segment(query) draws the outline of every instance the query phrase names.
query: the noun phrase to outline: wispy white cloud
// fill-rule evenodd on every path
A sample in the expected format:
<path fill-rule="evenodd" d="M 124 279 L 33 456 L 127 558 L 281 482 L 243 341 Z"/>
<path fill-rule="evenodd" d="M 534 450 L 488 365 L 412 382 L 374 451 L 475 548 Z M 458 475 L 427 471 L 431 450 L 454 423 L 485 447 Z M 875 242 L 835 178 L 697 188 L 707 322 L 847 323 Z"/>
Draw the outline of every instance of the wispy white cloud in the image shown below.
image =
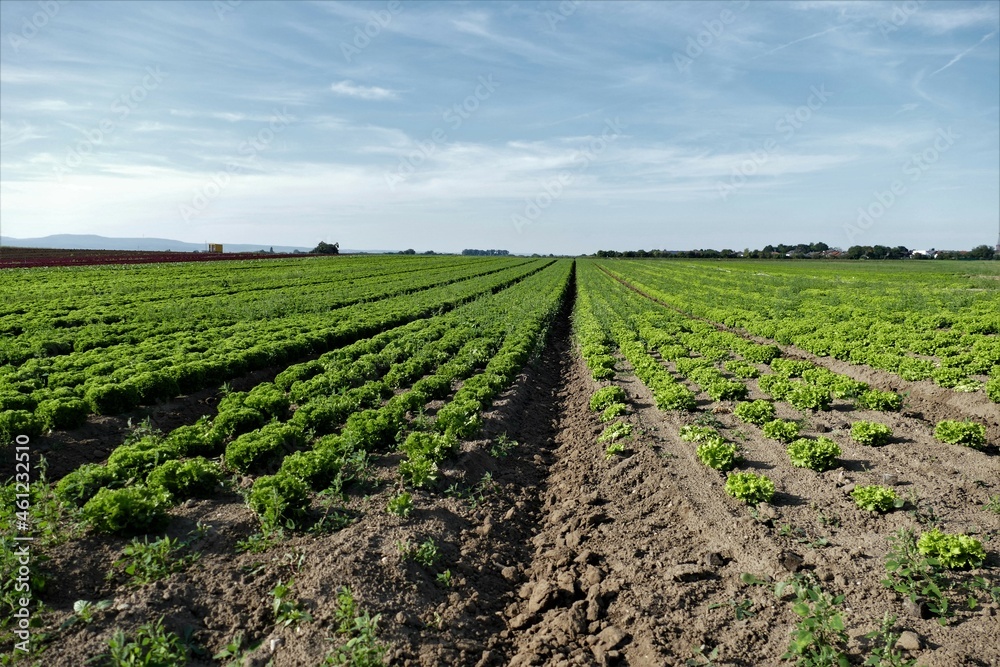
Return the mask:
<path fill-rule="evenodd" d="M 273 119 L 273 114 L 250 114 L 241 112 L 225 111 L 211 111 L 195 109 L 172 109 L 169 110 L 169 114 L 176 117 L 198 119 L 208 119 L 225 121 L 229 123 L 246 122 L 267 122 Z"/>
<path fill-rule="evenodd" d="M 761 56 L 767 56 L 796 44 L 817 38 L 822 36 L 842 29 L 845 26 L 841 25 L 839 26 L 833 26 L 824 30 L 796 39 L 771 49 Z"/>
<path fill-rule="evenodd" d="M 9 122 L 0 119 L 0 146 L 7 148 L 35 139 L 40 139 L 46 136 L 40 133 L 37 128 L 24 122 L 19 123 L 17 126 Z"/>
<path fill-rule="evenodd" d="M 997 24 L 1000 13 L 1000 6 L 994 2 L 972 7 L 949 6 L 945 9 L 933 9 L 925 7 L 912 14 L 913 23 L 925 29 L 933 34 L 942 34 L 955 30 L 976 27 L 988 27 Z"/>
<path fill-rule="evenodd" d="M 84 110 L 89 108 L 89 105 L 81 104 L 71 104 L 65 100 L 59 99 L 40 99 L 21 102 L 18 106 L 21 110 L 29 112 L 68 112 Z"/>
<path fill-rule="evenodd" d="M 967 55 L 983 43 L 997 35 L 998 31 L 996 30 L 983 36 L 977 43 L 954 56 L 947 64 L 931 73 L 929 76 L 933 76 L 947 69 L 960 61 Z"/>
<path fill-rule="evenodd" d="M 890 28 L 893 34 L 899 29 L 913 27 L 933 35 L 940 35 L 954 31 L 976 27 L 989 27 L 997 24 L 1000 8 L 995 2 L 986 2 L 972 5 L 951 0 L 937 3 L 926 2 L 914 3 L 888 2 L 881 0 L 802 0 L 786 4 L 789 8 L 811 13 L 821 12 L 827 14 L 835 13 L 840 21 L 860 23 L 880 29 Z"/>
<path fill-rule="evenodd" d="M 398 95 L 395 91 L 381 87 L 358 85 L 349 80 L 344 80 L 331 85 L 331 91 L 339 95 L 367 100 L 390 100 L 397 99 Z"/>
<path fill-rule="evenodd" d="M 938 106 L 942 104 L 933 98 L 923 89 L 922 84 L 926 76 L 926 71 L 921 68 L 913 77 L 910 84 L 910 90 L 915 94 L 922 99 Z"/>

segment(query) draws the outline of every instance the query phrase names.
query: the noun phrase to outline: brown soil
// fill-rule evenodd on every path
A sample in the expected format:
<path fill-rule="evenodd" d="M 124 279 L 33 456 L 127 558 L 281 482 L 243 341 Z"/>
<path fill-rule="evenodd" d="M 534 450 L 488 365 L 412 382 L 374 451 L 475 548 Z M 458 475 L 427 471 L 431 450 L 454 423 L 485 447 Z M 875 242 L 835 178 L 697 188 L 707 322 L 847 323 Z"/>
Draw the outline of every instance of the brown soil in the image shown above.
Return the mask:
<path fill-rule="evenodd" d="M 50 575 L 42 624 L 51 631 L 70 616 L 75 599 L 114 601 L 90 626 L 79 623 L 53 635 L 42 657 L 48 665 L 80 665 L 104 651 L 115 627 L 132 634 L 139 625 L 160 618 L 175 633 L 193 630 L 193 639 L 210 657 L 240 632 L 261 645 L 243 664 L 261 666 L 316 665 L 345 638 L 337 636 L 334 611 L 338 589 L 349 585 L 362 608 L 380 616 L 380 639 L 387 644 L 390 665 L 684 665 L 694 646 L 721 647 L 716 665 L 779 665 L 797 615 L 767 587 L 742 583 L 743 572 L 773 580 L 788 580 L 794 571 L 812 573 L 830 593 L 842 594 L 853 665 L 868 655 L 864 634 L 876 628 L 885 613 L 899 614 L 898 629 L 915 631 L 922 647 L 912 653 L 924 667 L 1000 665 L 1000 605 L 982 599 L 975 611 L 961 605 L 948 625 L 907 615 L 901 600 L 882 585 L 887 536 L 903 526 L 924 529 L 932 516 L 944 530 L 975 533 L 989 553 L 985 568 L 955 575 L 965 582 L 976 574 L 997 580 L 1000 516 L 981 508 L 986 498 L 1000 492 L 1000 463 L 995 455 L 934 442 L 928 418 L 938 414 L 964 415 L 975 406 L 952 404 L 953 393 L 912 392 L 903 414 L 857 412 L 838 401 L 829 412 L 806 415 L 808 435 L 824 433 L 843 447 L 842 467 L 822 474 L 792 467 L 782 447 L 733 417 L 731 402 L 712 403 L 701 393 L 695 414 L 664 413 L 653 407 L 650 393 L 624 366 L 616 381 L 628 394 L 634 431 L 625 455 L 608 459 L 596 440 L 604 426 L 586 404 L 597 387 L 570 342 L 567 317 L 560 317 L 547 348 L 487 415 L 481 438 L 464 444 L 461 454 L 444 469 L 443 493 L 414 492 L 415 511 L 406 520 L 384 512 L 385 502 L 394 495 L 395 454 L 377 459 L 371 482 L 349 488 L 345 510 L 358 520 L 340 531 L 321 535 L 297 534 L 262 553 L 241 552 L 235 547 L 259 526 L 237 491 L 250 480 L 238 480 L 232 491 L 175 508 L 169 535 L 186 538 L 200 521 L 213 528 L 192 546 L 203 554 L 196 564 L 157 583 L 131 588 L 120 571 L 106 579 L 128 540 L 87 535 L 44 551 L 52 559 L 38 566 Z M 767 472 L 779 489 L 773 503 L 754 514 L 723 492 L 724 476 L 699 463 L 692 444 L 679 440 L 678 428 L 704 414 L 715 416 L 724 434 L 744 448 L 743 468 Z M 852 484 L 880 483 L 891 474 L 908 506 L 880 517 L 858 509 L 846 492 Z M 294 577 L 294 594 L 314 618 L 295 629 L 275 626 L 271 611 L 273 587 Z M 846 434 L 850 423 L 862 418 L 889 423 L 897 437 L 886 447 L 870 448 L 854 444 Z M 443 555 L 430 569 L 403 558 L 397 544 L 435 539 Z M 52 447 L 48 453 L 52 470 L 69 469 L 82 458 L 69 447 Z M 97 432 L 86 459 L 113 448 L 112 431 Z M 490 452 L 505 435 L 519 444 L 503 457 Z M 751 600 L 753 616 L 736 621 L 733 604 Z M 435 581 L 447 568 L 453 577 L 450 588 Z M 779 417 L 804 417 L 781 403 Z M 197 656 L 192 665 L 220 664 Z M 877 376 L 859 378 L 886 387 Z M 175 419 L 192 419 L 197 407 Z"/>

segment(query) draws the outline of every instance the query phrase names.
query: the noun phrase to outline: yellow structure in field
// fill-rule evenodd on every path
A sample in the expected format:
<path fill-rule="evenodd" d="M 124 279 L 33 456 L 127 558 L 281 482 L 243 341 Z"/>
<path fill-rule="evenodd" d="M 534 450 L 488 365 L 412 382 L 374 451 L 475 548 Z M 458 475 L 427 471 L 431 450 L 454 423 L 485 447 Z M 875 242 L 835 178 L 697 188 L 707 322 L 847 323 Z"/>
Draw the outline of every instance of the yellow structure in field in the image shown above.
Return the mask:
<path fill-rule="evenodd" d="M 208 243 L 208 252 L 213 253 L 223 253 L 223 244 Z"/>

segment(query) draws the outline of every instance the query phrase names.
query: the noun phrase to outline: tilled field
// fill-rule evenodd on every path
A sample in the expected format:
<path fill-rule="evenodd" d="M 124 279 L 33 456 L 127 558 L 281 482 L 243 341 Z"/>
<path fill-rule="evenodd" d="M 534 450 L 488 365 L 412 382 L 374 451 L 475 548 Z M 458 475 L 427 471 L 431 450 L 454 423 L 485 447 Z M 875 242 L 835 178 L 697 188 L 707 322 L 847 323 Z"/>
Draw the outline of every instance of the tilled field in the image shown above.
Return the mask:
<path fill-rule="evenodd" d="M 209 659 L 241 632 L 249 645 L 240 665 L 319 665 L 337 640 L 337 592 L 349 586 L 359 607 L 379 616 L 378 635 L 390 664 L 433 665 L 700 665 L 718 647 L 715 665 L 780 665 L 796 620 L 790 595 L 776 596 L 771 582 L 806 576 L 842 599 L 850 654 L 857 665 L 873 646 L 863 635 L 877 629 L 885 613 L 895 614 L 905 653 L 926 667 L 992 666 L 1000 661 L 998 604 L 983 598 L 972 610 L 955 591 L 955 612 L 946 625 L 921 615 L 879 582 L 885 577 L 886 536 L 901 528 L 932 524 L 981 537 L 990 557 L 983 569 L 956 575 L 961 580 L 995 573 L 1000 517 L 981 508 L 986 498 L 997 491 L 1000 469 L 995 454 L 941 444 L 932 439 L 933 418 L 983 416 L 980 406 L 937 401 L 933 390 L 913 394 L 919 407 L 888 416 L 896 437 L 881 449 L 845 444 L 840 468 L 820 474 L 791 467 L 782 447 L 732 416 L 732 402 L 713 402 L 701 393 L 692 413 L 663 412 L 654 408 L 651 394 L 621 360 L 617 383 L 626 390 L 633 433 L 624 456 L 608 458 L 596 439 L 604 426 L 587 404 L 596 388 L 570 339 L 567 317 L 560 317 L 546 348 L 486 415 L 480 439 L 463 443 L 461 454 L 443 467 L 445 493 L 414 492 L 414 512 L 405 519 L 381 511 L 394 492 L 395 456 L 381 457 L 370 480 L 350 493 L 346 509 L 360 519 L 332 534 L 297 534 L 258 553 L 240 551 L 236 544 L 257 532 L 257 522 L 236 490 L 207 500 L 189 500 L 174 510 L 169 535 L 185 539 L 200 523 L 211 527 L 192 543 L 202 555 L 195 565 L 155 583 L 132 588 L 114 565 L 126 540 L 88 535 L 47 551 L 53 584 L 45 594 L 46 663 L 76 665 L 105 652 L 114 628 L 130 631 L 156 618 L 203 650 L 189 664 L 226 664 Z M 748 468 L 766 471 L 780 489 L 772 504 L 753 511 L 721 492 L 725 476 L 702 465 L 677 430 L 708 414 L 723 434 L 740 443 Z M 887 480 L 903 494 L 919 488 L 904 508 L 883 516 L 860 511 L 846 493 L 855 485 Z M 293 579 L 295 598 L 313 619 L 295 627 L 274 624 L 272 589 Z M 848 406 L 835 403 L 831 411 L 814 413 L 804 434 L 846 435 Z M 80 599 L 112 601 L 92 622 L 57 630 Z M 439 546 L 440 558 L 428 567 L 405 557 L 403 544 L 415 545 L 431 537 Z M 866 369 L 869 384 L 890 386 L 893 380 Z M 161 406 L 163 420 L 185 405 Z M 60 448 L 49 451 L 53 469 L 59 469 Z M 751 380 L 751 398 L 761 397 Z"/>

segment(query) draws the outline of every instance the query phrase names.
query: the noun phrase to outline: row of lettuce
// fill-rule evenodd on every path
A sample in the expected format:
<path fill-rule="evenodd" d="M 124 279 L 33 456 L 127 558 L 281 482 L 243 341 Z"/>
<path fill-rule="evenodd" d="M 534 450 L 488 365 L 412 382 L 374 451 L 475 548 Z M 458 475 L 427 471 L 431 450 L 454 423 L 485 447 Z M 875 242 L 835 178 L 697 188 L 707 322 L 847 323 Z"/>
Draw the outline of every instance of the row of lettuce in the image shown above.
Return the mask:
<path fill-rule="evenodd" d="M 941 288 L 933 282 L 913 280 L 917 275 L 882 273 L 846 280 L 836 276 L 824 276 L 822 281 L 803 275 L 773 274 L 750 270 L 757 267 L 716 267 L 658 262 L 617 262 L 602 262 L 603 268 L 649 295 L 693 315 L 785 344 L 793 344 L 809 353 L 892 372 L 908 382 L 929 379 L 943 387 L 966 392 L 984 390 L 991 401 L 1000 403 L 1000 293 L 996 289 L 968 288 L 962 281 Z"/>
<path fill-rule="evenodd" d="M 35 434 L 51 429 L 68 429 L 80 426 L 90 414 L 111 415 L 213 386 L 252 371 L 288 363 L 337 348 L 409 322 L 427 318 L 504 289 L 544 269 L 551 262 L 538 260 L 478 273 L 470 278 L 467 271 L 452 276 L 446 284 L 358 303 L 322 313 L 302 314 L 270 320 L 248 320 L 232 326 L 199 328 L 196 322 L 188 323 L 193 330 L 131 344 L 123 343 L 60 356 L 33 358 L 18 367 L 0 366 L 0 436 L 8 441 L 15 433 Z"/>
<path fill-rule="evenodd" d="M 60 499 L 82 508 L 82 515 L 97 531 L 131 533 L 159 529 L 166 520 L 169 507 L 186 498 L 216 494 L 225 476 L 235 473 L 254 479 L 246 500 L 266 528 L 302 526 L 308 521 L 315 494 L 329 488 L 343 489 L 374 456 L 395 456 L 399 485 L 415 488 L 434 486 L 439 476 L 438 465 L 481 428 L 482 413 L 499 393 L 512 383 L 532 354 L 539 350 L 571 284 L 572 261 L 558 261 L 511 286 L 435 317 L 411 322 L 332 351 L 314 361 L 291 365 L 271 382 L 262 383 L 248 392 L 232 392 L 219 402 L 216 414 L 164 434 L 148 435 L 115 448 L 105 464 L 87 464 L 62 478 L 54 487 Z M 423 413 L 431 401 L 443 401 L 432 419 Z"/>

